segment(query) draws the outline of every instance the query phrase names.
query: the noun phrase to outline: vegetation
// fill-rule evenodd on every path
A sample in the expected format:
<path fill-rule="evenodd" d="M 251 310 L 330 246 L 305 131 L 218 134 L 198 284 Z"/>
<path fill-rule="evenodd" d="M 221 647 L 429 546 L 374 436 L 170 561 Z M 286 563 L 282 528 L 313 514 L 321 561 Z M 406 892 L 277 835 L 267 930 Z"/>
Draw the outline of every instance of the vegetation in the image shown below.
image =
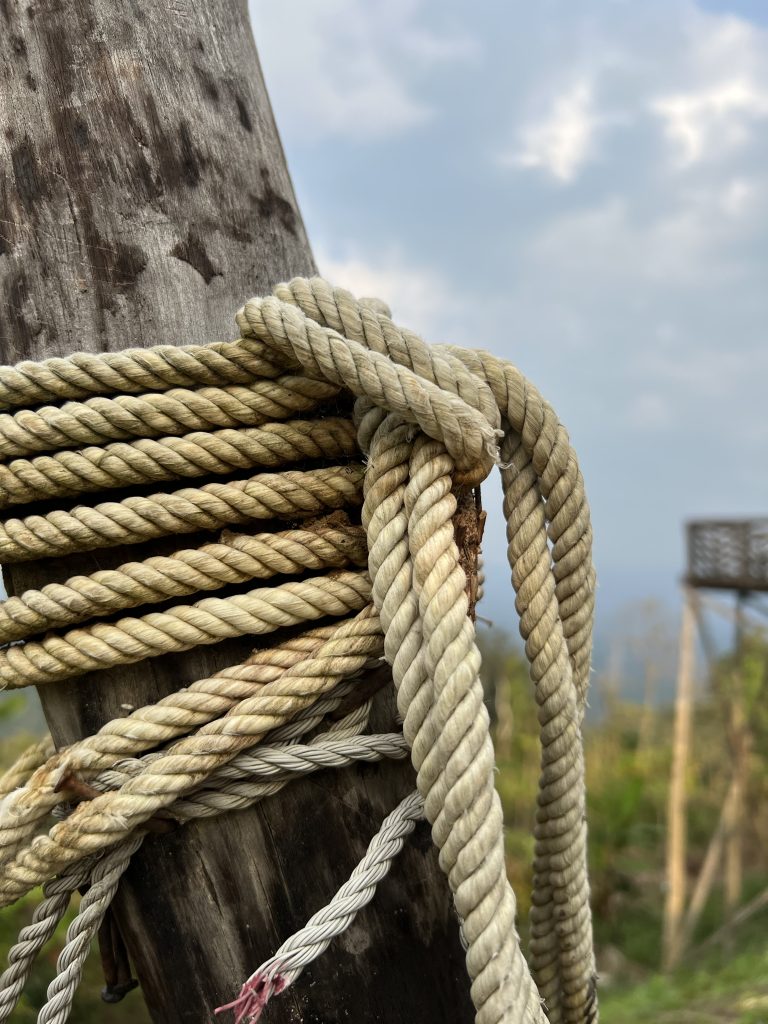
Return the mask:
<path fill-rule="evenodd" d="M 722 873 L 718 875 L 692 937 L 691 949 L 681 969 L 670 975 L 660 973 L 664 872 L 665 821 L 672 721 L 669 705 L 656 706 L 649 687 L 643 704 L 621 701 L 615 678 L 596 682 L 596 698 L 603 712 L 586 730 L 592 887 L 603 1024 L 642 1024 L 645 1020 L 671 1024 L 768 1024 L 768 903 L 717 943 L 705 943 L 722 926 L 725 912 Z M 737 682 L 750 754 L 743 838 L 743 904 L 768 887 L 768 870 L 764 856 L 768 838 L 768 645 L 763 635 L 746 636 L 740 661 L 727 656 L 714 665 L 709 686 L 695 707 L 694 750 L 688 778 L 688 879 L 692 887 L 718 822 L 728 784 L 732 750 L 724 708 Z M 498 784 L 505 810 L 509 872 L 518 894 L 523 933 L 530 901 L 532 834 L 538 767 L 537 718 L 525 664 L 516 645 L 495 629 L 482 633 L 485 679 L 495 735 L 499 766 Z M 96 955 L 90 960 L 72 1020 L 84 1024 L 99 1021 L 140 1024 L 148 1019 L 139 994 L 131 993 L 123 1003 L 108 1008 L 98 999 L 102 983 Z M 63 941 L 63 926 L 36 968 L 14 1021 L 34 1022 Z M 40 893 L 34 893 L 15 907 L 0 911 L 0 956 L 4 957 L 19 928 L 30 919 Z M 5 766 L 32 737 L 17 735 L 3 745 L 0 767 Z M 9 702 L 0 705 L 0 718 L 18 717 L 23 710 Z M 648 642 L 643 649 L 654 652 L 659 646 Z"/>

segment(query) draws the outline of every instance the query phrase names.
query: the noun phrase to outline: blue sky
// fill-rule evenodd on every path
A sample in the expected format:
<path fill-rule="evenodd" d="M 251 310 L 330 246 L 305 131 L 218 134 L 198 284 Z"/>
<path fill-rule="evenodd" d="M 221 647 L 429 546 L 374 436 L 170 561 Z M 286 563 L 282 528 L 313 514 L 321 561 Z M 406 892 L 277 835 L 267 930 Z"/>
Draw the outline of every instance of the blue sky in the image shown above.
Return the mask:
<path fill-rule="evenodd" d="M 251 2 L 255 35 L 300 202 L 322 273 L 359 294 L 379 294 L 392 305 L 396 318 L 431 339 L 485 347 L 515 362 L 556 407 L 580 454 L 595 521 L 600 621 L 604 629 L 629 601 L 650 596 L 674 603 L 683 562 L 682 523 L 688 516 L 768 514 L 766 385 L 768 372 L 766 261 L 768 234 L 768 3 L 705 0 L 542 0 L 538 3 L 438 0 L 295 0 L 287 4 Z M 509 608 L 503 534 L 496 487 L 485 486 L 490 515 L 485 553 L 490 576 L 487 615 L 502 622 Z"/>

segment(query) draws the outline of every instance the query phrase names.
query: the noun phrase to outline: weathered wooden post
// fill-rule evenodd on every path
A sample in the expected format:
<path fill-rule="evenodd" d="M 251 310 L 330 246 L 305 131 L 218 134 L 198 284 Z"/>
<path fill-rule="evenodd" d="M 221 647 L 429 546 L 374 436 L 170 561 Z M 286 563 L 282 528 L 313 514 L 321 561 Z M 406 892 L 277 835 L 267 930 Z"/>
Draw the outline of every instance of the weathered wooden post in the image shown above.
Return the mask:
<path fill-rule="evenodd" d="M 312 273 L 314 266 L 263 83 L 244 0 L 207 3 L 137 1 L 127 6 L 96 0 L 4 0 L 0 5 L 0 353 L 3 362 L 166 343 L 202 343 L 234 335 L 233 314 L 242 301 L 293 275 Z M 354 866 L 381 820 L 413 784 L 410 767 L 386 763 L 296 782 L 253 811 L 214 819 L 147 840 L 126 877 L 117 904 L 117 918 L 155 1021 L 210 1021 L 213 1007 L 232 998 L 247 975 L 328 899 Z M 455 917 L 425 825 L 353 929 L 290 992 L 269 1007 L 270 1021 L 373 1020 L 464 1022 L 473 1018 Z M 246 639 L 92 675 L 40 691 L 46 715 L 59 746 L 95 730 L 104 722 L 243 658 L 252 644 Z M 10 593 L 125 561 L 125 549 L 15 567 L 4 576 Z M 173 539 L 152 549 L 171 551 Z"/>

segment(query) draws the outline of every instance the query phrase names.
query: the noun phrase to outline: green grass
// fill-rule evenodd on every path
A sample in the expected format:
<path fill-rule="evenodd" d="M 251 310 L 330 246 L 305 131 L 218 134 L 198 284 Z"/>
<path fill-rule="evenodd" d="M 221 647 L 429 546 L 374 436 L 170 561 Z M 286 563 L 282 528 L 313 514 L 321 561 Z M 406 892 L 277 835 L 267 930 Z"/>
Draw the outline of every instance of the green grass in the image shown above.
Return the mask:
<path fill-rule="evenodd" d="M 651 1021 L 660 1024 L 768 1024 L 768 936 L 756 933 L 748 945 L 732 955 L 725 952 L 712 951 L 696 965 L 667 976 L 655 975 L 631 988 L 603 991 L 601 999 L 601 1024 L 644 1024 Z"/>

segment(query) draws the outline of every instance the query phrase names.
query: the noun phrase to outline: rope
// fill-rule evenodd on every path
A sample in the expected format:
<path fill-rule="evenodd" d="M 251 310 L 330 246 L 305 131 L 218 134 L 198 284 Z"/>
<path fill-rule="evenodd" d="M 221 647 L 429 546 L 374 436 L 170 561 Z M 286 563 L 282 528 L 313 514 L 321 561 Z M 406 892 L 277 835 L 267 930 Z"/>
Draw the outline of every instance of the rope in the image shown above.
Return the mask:
<path fill-rule="evenodd" d="M 594 580 L 591 564 L 591 528 L 579 468 L 565 432 L 549 406 L 515 369 L 487 354 L 449 348 L 444 351 L 454 359 L 450 376 L 424 346 L 412 348 L 419 355 L 419 374 L 472 398 L 465 374 L 456 373 L 456 360 L 486 382 L 507 425 L 504 450 L 519 445 L 529 460 L 546 503 L 543 511 L 550 523 L 554 570 L 547 550 L 543 566 L 538 551 L 542 535 L 509 521 L 513 582 L 518 592 L 517 606 L 541 711 L 543 755 L 534 885 L 532 965 L 551 1020 L 579 1021 L 593 1001 L 594 969 L 586 871 L 583 770 L 575 700 L 584 701 L 589 666 Z M 317 325 L 308 317 L 320 315 L 323 321 L 352 331 L 355 340 L 347 343 L 358 359 L 357 345 L 365 344 L 407 365 L 411 360 L 410 338 L 381 313 L 356 303 L 352 296 L 319 280 L 281 286 L 279 293 L 305 312 L 304 318 L 289 307 L 276 309 L 276 300 L 253 300 L 237 316 L 242 333 L 254 333 L 277 351 L 298 359 L 307 373 L 327 372 L 329 379 L 339 380 L 334 366 L 327 370 L 340 337 L 331 330 L 319 341 L 322 360 L 307 351 L 307 339 L 317 339 Z M 419 618 L 415 612 L 405 627 L 388 623 L 382 604 L 391 586 L 393 608 L 405 619 L 404 560 L 386 570 L 386 587 L 378 590 L 374 562 L 377 530 L 388 545 L 402 515 L 394 506 L 386 524 L 381 519 L 388 514 L 387 498 L 395 502 L 399 483 L 387 481 L 371 502 L 377 517 L 367 521 L 374 595 L 387 636 L 407 635 Z M 384 454 L 375 448 L 378 432 L 387 432 L 393 449 L 397 419 L 374 416 L 373 427 L 365 425 L 368 405 L 357 415 L 360 434 L 366 433 L 371 453 L 365 494 Z M 478 939 L 476 970 L 494 959 L 495 942 Z M 513 487 L 519 463 L 502 472 L 507 493 Z M 343 383 L 377 403 L 377 396 L 349 378 Z M 553 579 L 560 610 L 540 590 Z M 454 558 L 437 585 L 446 587 L 457 566 Z M 530 580 L 532 561 L 538 561 L 546 579 Z M 406 661 L 411 670 L 418 645 L 411 636 Z M 567 634 L 570 663 L 557 653 Z M 394 667 L 395 686 L 399 685 L 395 650 L 387 651 Z M 427 816 L 431 818 L 427 791 L 431 778 L 419 786 L 427 801 Z M 414 763 L 417 767 L 418 727 L 414 725 Z M 398 441 L 402 453 L 409 445 L 408 431 Z M 514 919 L 514 901 L 506 897 L 507 915 Z M 517 992 L 516 970 L 507 975 L 511 988 Z M 406 718 L 410 689 L 399 706 Z M 468 899 L 480 907 L 483 898 L 474 891 Z M 446 799 L 445 787 L 438 790 L 437 806 Z M 441 751 L 441 759 L 459 755 L 456 751 Z M 434 750 L 439 744 L 425 737 L 424 744 Z M 442 490 L 450 489 L 449 466 Z M 454 607 L 442 592 L 443 607 Z M 472 974 L 472 942 L 467 960 Z M 475 1002 L 482 1001 L 478 980 Z M 471 657 L 469 647 L 464 652 L 464 664 Z M 490 926 L 482 922 L 478 937 Z M 434 663 L 426 675 L 433 680 Z"/>
<path fill-rule="evenodd" d="M 8 952 L 9 967 L 0 975 L 0 1022 L 7 1021 L 17 1004 L 38 954 L 54 933 L 67 910 L 73 894 L 89 880 L 92 864 L 86 860 L 74 866 L 59 877 L 50 880 L 43 886 L 43 898 L 34 911 L 31 923 L 21 929 L 17 941 Z"/>
<path fill-rule="evenodd" d="M 297 979 L 305 967 L 325 951 L 333 939 L 347 929 L 361 909 L 370 902 L 380 881 L 387 875 L 407 836 L 411 834 L 417 821 L 423 817 L 423 803 L 418 793 L 411 793 L 387 816 L 371 841 L 363 858 L 355 868 L 349 879 L 338 891 L 328 905 L 311 917 L 306 926 L 286 941 L 273 956 L 259 967 L 245 983 L 238 998 L 232 1002 L 216 1009 L 217 1014 L 230 1009 L 235 1010 L 235 1024 L 245 1021 L 257 1021 L 271 996 L 282 992 Z"/>
<path fill-rule="evenodd" d="M 227 473 L 259 467 L 272 468 L 289 463 L 314 458 L 335 459 L 357 455 L 354 426 L 346 419 L 329 418 L 322 420 L 275 422 L 260 427 L 190 433 L 184 436 L 111 443 L 102 448 L 94 447 L 16 460 L 0 467 L 0 508 L 58 497 L 184 478 Z"/>
<path fill-rule="evenodd" d="M 38 409 L 24 409 L 14 414 L 0 414 L 0 458 L 7 459 L 76 446 L 101 445 L 111 441 L 177 435 L 220 428 L 255 427 L 271 420 L 287 419 L 296 414 L 309 411 L 338 394 L 337 387 L 294 375 L 285 375 L 272 380 L 254 380 L 246 386 L 206 387 L 196 390 L 177 388 L 158 394 L 151 393 L 137 396 L 123 394 L 115 398 L 95 397 L 82 402 L 69 402 L 61 406 L 45 406 Z"/>
<path fill-rule="evenodd" d="M 215 676 L 197 682 L 125 717 L 106 722 L 97 733 L 74 744 L 42 766 L 23 788 L 5 798 L 0 816 L 0 865 L 12 860 L 21 844 L 33 835 L 36 827 L 68 794 L 67 783 L 73 776 L 93 774 L 113 765 L 116 761 L 159 746 L 189 733 L 188 744 L 197 745 L 203 760 L 212 743 L 200 734 L 206 725 L 233 733 L 230 740 L 233 756 L 243 748 L 237 730 L 246 735 L 263 734 L 298 716 L 335 685 L 343 675 L 355 673 L 381 653 L 381 637 L 378 619 L 367 611 L 337 626 L 319 628 L 252 655 L 244 664 L 225 669 Z M 5 871 L 0 876 L 0 892 L 5 881 Z M 189 763 L 196 763 L 192 752 Z"/>
<path fill-rule="evenodd" d="M 402 735 L 359 736 L 368 721 L 370 702 L 366 702 L 336 722 L 306 745 L 273 742 L 296 727 L 275 731 L 271 743 L 240 756 L 210 776 L 206 785 L 222 783 L 219 790 L 199 790 L 171 805 L 174 818 L 185 821 L 251 807 L 259 800 L 280 790 L 291 777 L 328 767 L 340 767 L 358 760 L 373 762 L 385 757 L 399 759 L 407 756 L 408 750 Z M 68 931 L 66 948 L 58 959 L 61 974 L 49 991 L 49 1002 L 43 1012 L 56 1015 L 37 1018 L 62 1023 L 67 1019 L 92 938 L 116 892 L 116 884 L 128 863 L 135 840 L 126 840 L 101 862 L 99 878 L 93 870 L 93 859 L 87 858 L 44 886 L 44 898 L 8 955 L 10 966 L 0 978 L 0 1024 L 9 1018 L 18 1001 L 38 953 L 53 934 L 64 915 L 74 891 L 91 881 L 92 889 L 82 902 L 77 919 Z M 142 768 L 139 761 L 120 761 L 115 769 L 102 773 L 94 782 L 94 786 L 109 788 Z M 307 715 L 301 724 L 305 733 L 317 720 Z M 330 700 L 325 711 L 337 705 L 339 700 Z"/>
<path fill-rule="evenodd" d="M 123 664 L 130 664 L 163 654 L 176 653 L 246 635 L 260 635 L 302 622 L 318 620 L 328 615 L 342 615 L 361 609 L 368 602 L 370 587 L 366 573 L 341 570 L 332 574 L 255 590 L 225 598 L 208 598 L 191 605 L 180 605 L 136 618 L 126 617 L 114 623 L 96 623 L 85 628 L 71 630 L 61 636 L 51 633 L 41 641 L 32 641 L 0 650 L 0 686 L 10 689 L 50 683 Z"/>
<path fill-rule="evenodd" d="M 331 520 L 254 536 L 235 536 L 30 591 L 0 604 L 0 642 L 27 641 L 0 651 L 0 681 L 11 686 L 54 681 L 92 670 L 329 615 L 344 616 L 118 720 L 45 761 L 39 751 L 11 771 L 0 808 L 0 906 L 60 873 L 66 878 L 100 852 L 102 864 L 166 815 L 185 820 L 249 806 L 295 777 L 320 768 L 411 752 L 419 792 L 388 816 L 363 861 L 332 901 L 253 975 L 231 1007 L 240 1021 L 257 1019 L 268 997 L 293 980 L 370 899 L 423 806 L 460 919 L 478 1024 L 590 1024 L 597 1016 L 586 860 L 584 769 L 580 730 L 588 683 L 594 598 L 590 518 L 577 458 L 553 410 L 515 368 L 483 352 L 427 344 L 395 323 L 381 302 L 356 298 L 320 280 L 294 280 L 247 304 L 236 315 L 242 338 L 233 343 L 92 355 L 0 368 L 0 409 L 65 400 L 65 404 L 0 415 L 1 506 L 205 474 L 222 474 L 302 460 L 358 457 L 349 419 L 289 420 L 343 390 L 356 397 L 352 421 L 367 463 L 284 471 L 0 522 L 0 560 L 44 558 L 271 519 L 292 520 L 362 505 L 370 577 L 346 568 L 362 562 L 360 532 Z M 479 484 L 497 459 L 501 463 L 512 583 L 539 713 L 542 755 L 536 822 L 530 972 L 515 929 L 516 901 L 506 878 L 501 804 L 494 787 L 494 760 L 464 573 L 454 535 L 455 489 Z M 363 736 L 370 700 L 360 679 L 383 653 L 391 668 L 404 735 Z M 112 621 L 90 622 L 145 604 L 306 570 L 327 573 Z M 88 921 L 79 926 L 45 1019 L 67 1018 Z M 74 801 L 73 811 L 48 829 L 46 815 Z M 330 718 L 359 692 L 358 704 L 337 723 Z"/>
<path fill-rule="evenodd" d="M 74 996 L 81 979 L 84 963 L 93 940 L 115 895 L 119 881 L 129 864 L 131 857 L 142 843 L 144 836 L 140 833 L 124 841 L 96 862 L 91 874 L 89 887 L 82 898 L 78 914 L 67 930 L 64 946 L 57 960 L 57 975 L 48 987 L 45 1003 L 38 1014 L 38 1024 L 63 1024 L 69 1017 Z"/>
<path fill-rule="evenodd" d="M 240 339 L 233 342 L 215 343 L 205 346 L 159 346 L 147 349 L 131 349 L 116 353 L 78 353 L 62 358 L 54 358 L 39 362 L 24 361 L 14 366 L 0 366 L 0 408 L 7 409 L 69 399 L 81 399 L 91 395 L 134 394 L 149 391 L 163 392 L 176 387 L 218 386 L 235 383 L 247 385 L 258 378 L 278 378 L 283 371 L 265 356 L 260 346 Z"/>
<path fill-rule="evenodd" d="M 274 474 L 260 474 L 244 480 L 207 484 L 200 488 L 186 488 L 170 493 L 161 493 L 89 506 L 79 506 L 68 512 L 57 510 L 42 516 L 30 516 L 22 520 L 7 519 L 0 523 L 0 563 L 8 563 L 60 556 L 83 550 L 94 550 L 138 543 L 164 536 L 215 530 L 225 526 L 275 518 L 291 519 L 358 504 L 363 473 L 356 465 L 350 465 Z"/>
<path fill-rule="evenodd" d="M 293 665 L 255 695 L 236 704 L 226 716 L 208 722 L 196 732 L 177 741 L 117 791 L 106 793 L 79 805 L 72 815 L 15 852 L 5 863 L 0 878 L 0 906 L 9 904 L 77 859 L 115 844 L 179 797 L 199 785 L 208 774 L 331 691 L 341 679 L 361 670 L 380 646 L 376 620 L 364 613 L 347 622 L 341 623 L 315 651 L 312 658 Z M 39 818 L 45 791 L 34 776 L 27 790 L 10 811 L 8 828 L 3 830 L 2 841 L 12 849 L 19 841 L 20 809 Z M 86 740 L 73 760 L 65 755 L 57 781 L 49 789 L 50 796 L 61 778 L 84 766 L 90 770 L 103 761 Z"/>
<path fill-rule="evenodd" d="M 45 738 L 27 747 L 17 759 L 0 777 L 0 807 L 3 798 L 26 783 L 36 769 L 43 765 L 54 753 L 55 749 L 51 737 L 47 735 Z"/>
<path fill-rule="evenodd" d="M 316 570 L 366 564 L 365 532 L 349 524 L 339 530 L 329 518 L 308 528 L 252 535 L 226 533 L 219 542 L 124 564 L 113 570 L 100 570 L 89 576 L 72 577 L 62 584 L 50 584 L 0 602 L 0 642 L 8 643 L 63 626 L 68 626 L 142 605 L 162 602 L 171 598 L 279 575 L 292 575 L 308 569 Z M 0 779 L 0 794 L 22 783 L 9 784 L 7 790 Z"/>

